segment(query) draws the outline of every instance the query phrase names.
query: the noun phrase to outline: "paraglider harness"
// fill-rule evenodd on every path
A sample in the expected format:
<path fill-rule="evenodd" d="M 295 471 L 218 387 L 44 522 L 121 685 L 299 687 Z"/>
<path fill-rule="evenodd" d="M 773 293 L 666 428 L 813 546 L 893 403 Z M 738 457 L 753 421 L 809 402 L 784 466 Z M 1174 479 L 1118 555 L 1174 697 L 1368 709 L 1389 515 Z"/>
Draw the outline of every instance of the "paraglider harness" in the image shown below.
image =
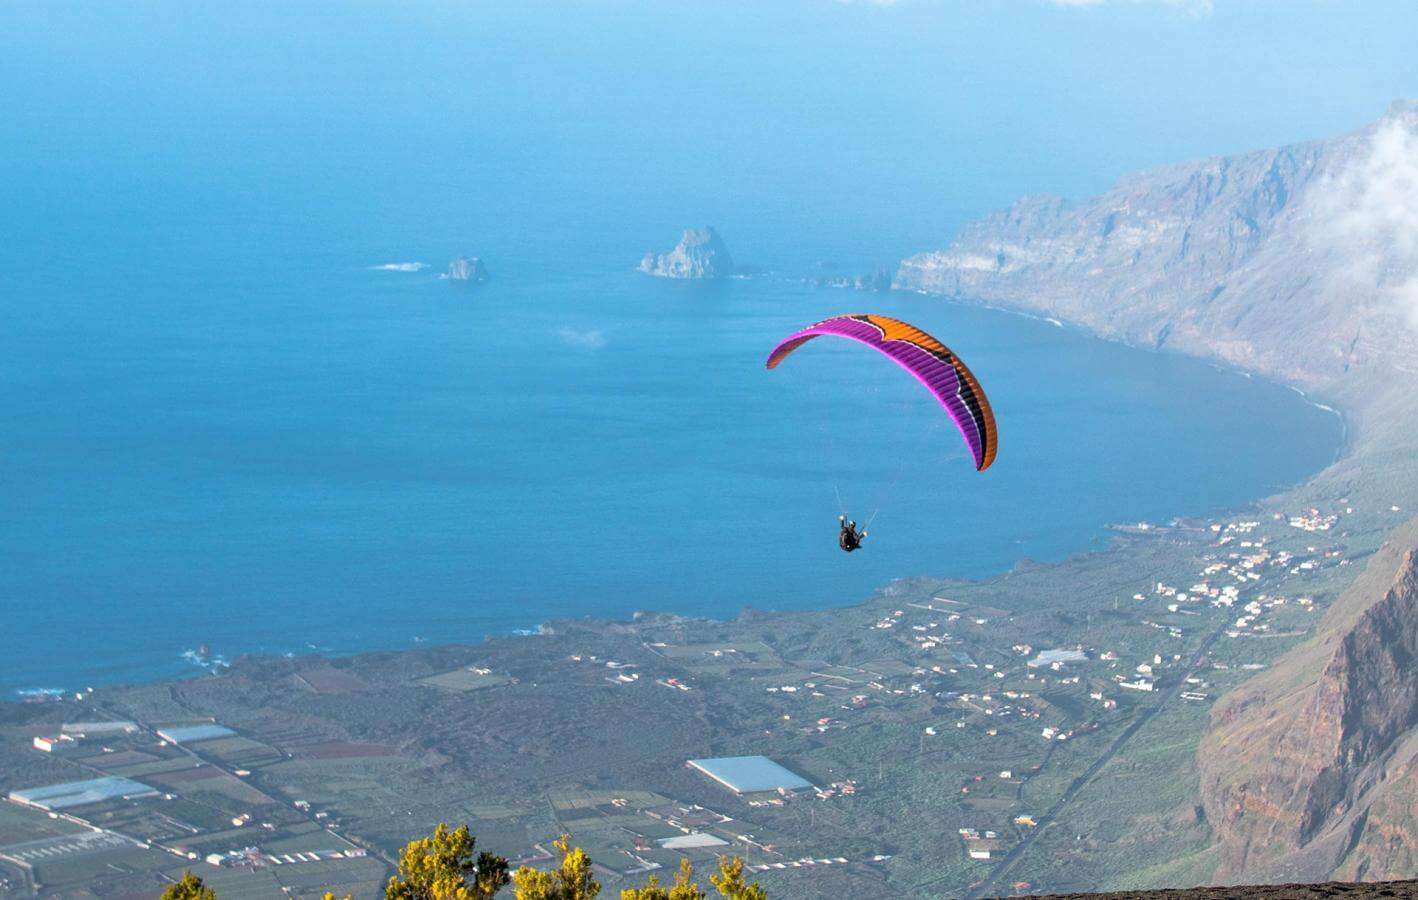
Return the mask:
<path fill-rule="evenodd" d="M 844 514 L 839 519 L 840 528 L 839 537 L 839 545 L 842 550 L 849 553 L 859 549 L 862 541 L 868 534 L 865 530 L 858 532 L 856 528 L 856 522 L 847 520 Z"/>

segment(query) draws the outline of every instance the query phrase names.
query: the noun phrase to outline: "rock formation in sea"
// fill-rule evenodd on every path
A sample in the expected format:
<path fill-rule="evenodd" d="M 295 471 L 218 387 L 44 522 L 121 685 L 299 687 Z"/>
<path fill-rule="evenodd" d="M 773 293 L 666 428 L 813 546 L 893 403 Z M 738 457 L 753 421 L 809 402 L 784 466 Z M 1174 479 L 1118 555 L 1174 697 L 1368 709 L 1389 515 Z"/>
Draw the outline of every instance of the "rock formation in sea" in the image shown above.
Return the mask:
<path fill-rule="evenodd" d="M 706 226 L 702 228 L 686 229 L 675 249 L 663 254 L 647 253 L 639 264 L 639 271 L 659 277 L 682 279 L 710 279 L 726 277 L 735 271 L 734 264 L 726 245 L 714 228 Z"/>
<path fill-rule="evenodd" d="M 486 265 L 476 256 L 460 256 L 449 263 L 448 270 L 443 277 L 447 280 L 469 282 L 484 282 L 488 280 L 489 274 Z"/>
<path fill-rule="evenodd" d="M 863 291 L 883 291 L 890 290 L 892 285 L 892 273 L 886 269 L 878 269 L 872 272 L 854 275 L 822 275 L 807 279 L 809 283 L 820 288 L 833 288 Z"/>

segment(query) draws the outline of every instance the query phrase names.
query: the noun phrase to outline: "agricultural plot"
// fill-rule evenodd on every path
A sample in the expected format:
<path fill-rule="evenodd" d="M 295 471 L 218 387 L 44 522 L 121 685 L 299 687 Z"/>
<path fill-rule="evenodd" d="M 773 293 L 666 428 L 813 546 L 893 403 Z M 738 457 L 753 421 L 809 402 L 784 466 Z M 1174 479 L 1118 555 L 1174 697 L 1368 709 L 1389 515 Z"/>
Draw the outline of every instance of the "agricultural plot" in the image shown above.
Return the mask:
<path fill-rule="evenodd" d="M 418 766 L 414 761 L 398 757 L 385 758 L 293 759 L 265 768 L 262 773 L 265 782 L 277 788 L 287 797 L 303 800 L 320 807 L 355 817 L 392 812 L 406 811 L 421 800 L 402 788 L 408 773 Z M 425 802 L 435 799 L 441 792 L 431 788 Z M 447 800 L 447 791 L 441 795 Z"/>
<path fill-rule="evenodd" d="M 669 799 L 653 792 L 637 790 L 617 791 L 557 791 L 549 794 L 548 798 L 554 809 L 560 811 L 603 807 L 614 809 L 617 801 L 623 801 L 622 805 L 638 807 L 668 803 Z"/>
<path fill-rule="evenodd" d="M 280 751 L 264 743 L 241 736 L 231 736 L 204 741 L 193 748 L 201 757 L 221 762 L 232 768 L 255 769 L 283 760 L 285 755 Z"/>
<path fill-rule="evenodd" d="M 328 889 L 338 897 L 350 895 L 357 900 L 372 900 L 383 895 L 384 884 L 391 871 L 379 860 L 366 857 L 341 860 L 326 860 L 273 867 L 271 873 L 282 887 L 297 897 L 321 898 Z"/>
<path fill-rule="evenodd" d="M 303 670 L 295 676 L 297 682 L 319 694 L 336 694 L 357 692 L 365 690 L 370 686 L 365 680 L 347 669 L 330 666 L 322 666 Z"/>
<path fill-rule="evenodd" d="M 0 848 L 16 843 L 39 839 L 73 834 L 85 831 L 83 827 L 62 819 L 52 819 L 46 813 L 7 802 L 0 802 Z"/>
<path fill-rule="evenodd" d="M 265 900 L 282 895 L 281 885 L 271 868 L 244 867 L 236 868 L 216 867 L 203 863 L 194 867 L 193 871 L 201 877 L 208 886 L 214 888 L 221 900 Z M 184 868 L 169 868 L 165 874 L 174 881 L 181 879 Z"/>
<path fill-rule="evenodd" d="M 54 887 L 80 884 L 97 879 L 157 870 L 169 864 L 172 857 L 159 851 L 142 848 L 131 841 L 111 836 L 83 841 L 59 839 L 41 850 L 30 852 L 25 860 L 26 864 L 33 867 L 35 881 Z"/>
<path fill-rule="evenodd" d="M 726 641 L 657 646 L 653 648 L 664 657 L 677 663 L 688 669 L 709 672 L 740 669 L 773 671 L 789 668 L 773 648 L 761 641 Z"/>
<path fill-rule="evenodd" d="M 452 691 L 463 692 L 492 687 L 508 683 L 511 679 L 503 674 L 492 672 L 480 672 L 471 667 L 465 667 L 419 679 L 420 683 L 426 684 Z"/>

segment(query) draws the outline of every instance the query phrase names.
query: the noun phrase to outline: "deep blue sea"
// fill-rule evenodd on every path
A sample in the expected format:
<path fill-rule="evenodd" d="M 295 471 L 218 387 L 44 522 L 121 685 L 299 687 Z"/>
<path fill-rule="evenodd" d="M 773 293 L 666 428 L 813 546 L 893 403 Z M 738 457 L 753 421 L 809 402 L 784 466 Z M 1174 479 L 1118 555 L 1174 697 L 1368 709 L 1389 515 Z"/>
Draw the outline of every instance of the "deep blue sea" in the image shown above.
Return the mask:
<path fill-rule="evenodd" d="M 1034 189 L 1094 191 L 1137 162 L 1182 154 L 1125 115 L 1069 107 L 972 33 L 1013 52 L 1016 36 L 989 19 L 961 32 L 965 9 L 932 14 L 928 4 L 696 4 L 290 4 L 257 0 L 251 4 L 13 4 L 0 8 L 0 587 L 0 694 L 189 673 L 181 654 L 206 643 L 215 654 L 333 652 L 477 639 L 565 616 L 626 616 L 641 608 L 730 617 L 741 608 L 816 608 L 855 603 L 899 575 L 989 576 L 1025 557 L 1050 561 L 1104 545 L 1104 524 L 1229 509 L 1299 481 L 1334 458 L 1341 424 L 1290 391 L 1192 361 L 1104 344 L 1047 323 L 924 297 L 812 289 L 801 278 L 892 266 L 908 253 L 944 246 L 960 223 Z M 856 344 L 818 340 L 769 373 L 763 358 L 782 335 L 828 315 L 863 310 L 909 319 L 954 347 L 992 398 L 1001 434 L 999 462 L 977 475 L 947 418 L 905 372 Z M 738 260 L 769 274 L 714 284 L 658 281 L 633 271 L 644 251 L 670 249 L 683 227 L 716 224 Z M 847 557 L 835 547 L 839 498 L 850 514 L 873 523 L 866 550 Z M 436 277 L 460 253 L 483 256 L 494 279 L 478 290 Z M 419 261 L 419 272 L 377 268 Z"/>
<path fill-rule="evenodd" d="M 1286 389 L 1189 360 L 1112 346 L 1041 321 L 910 294 L 869 294 L 809 287 L 785 272 L 717 283 L 668 282 L 636 274 L 633 259 L 490 257 L 494 280 L 478 288 L 437 278 L 452 250 L 432 239 L 380 255 L 240 258 L 220 266 L 207 259 L 153 253 L 67 276 L 15 277 L 30 297 L 0 336 L 5 427 L 0 445 L 0 597 L 7 636 L 0 677 L 4 691 L 170 676 L 191 670 L 181 654 L 203 643 L 219 654 L 352 651 L 476 639 L 567 616 L 625 616 L 641 608 L 730 617 L 740 609 L 825 607 L 856 602 L 897 575 L 989 576 L 1025 557 L 1047 561 L 1101 546 L 1103 524 L 1219 510 L 1296 482 L 1334 456 L 1340 423 Z M 817 340 L 770 373 L 762 360 L 781 335 L 829 314 L 870 310 L 911 320 L 947 341 L 974 369 L 993 401 L 1002 437 L 997 465 L 976 474 L 952 425 L 913 379 L 867 349 L 844 341 Z M 873 521 L 866 551 L 848 556 L 835 547 L 839 496 L 849 514 Z M 415 273 L 371 268 L 419 260 L 434 264 Z"/>

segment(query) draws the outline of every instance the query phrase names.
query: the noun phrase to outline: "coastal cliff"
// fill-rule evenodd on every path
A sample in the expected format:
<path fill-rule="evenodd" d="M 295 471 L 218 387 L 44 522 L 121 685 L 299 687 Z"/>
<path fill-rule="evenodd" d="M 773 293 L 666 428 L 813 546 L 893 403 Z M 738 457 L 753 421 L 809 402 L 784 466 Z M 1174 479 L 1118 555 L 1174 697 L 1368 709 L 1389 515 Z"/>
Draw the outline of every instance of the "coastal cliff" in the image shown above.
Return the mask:
<path fill-rule="evenodd" d="M 639 264 L 639 270 L 653 276 L 677 279 L 711 279 L 724 277 L 733 273 L 734 263 L 726 245 L 714 228 L 707 227 L 685 230 L 677 246 L 667 253 L 661 254 L 647 253 Z"/>
<path fill-rule="evenodd" d="M 904 259 L 895 275 L 895 287 L 992 304 L 1068 320 L 1109 339 L 1212 358 L 1295 383 L 1322 388 L 1358 374 L 1383 378 L 1384 370 L 1402 369 L 1418 347 L 1412 325 L 1418 303 L 1418 102 L 1397 102 L 1377 123 L 1338 138 L 1166 167 L 1126 177 L 1104 195 L 1077 204 L 1049 196 L 1030 197 L 963 230 L 949 248 Z"/>
<path fill-rule="evenodd" d="M 1128 176 L 1101 197 L 1079 202 L 1034 196 L 962 230 L 950 247 L 904 259 L 892 286 L 1061 319 L 1114 341 L 1208 358 L 1320 392 L 1341 404 L 1350 429 L 1346 455 L 1322 474 L 1331 500 L 1363 493 L 1366 505 L 1406 503 L 1415 486 L 1412 461 L 1418 450 L 1418 207 L 1418 102 L 1397 102 L 1378 122 L 1341 137 L 1173 166 Z M 1418 568 L 1417 520 L 1388 534 L 1362 574 L 1345 588 L 1311 638 L 1279 656 L 1268 670 L 1231 690 L 1216 705 L 1196 756 L 1205 813 L 1214 840 L 1202 866 L 1217 884 L 1410 878 L 1418 863 Z"/>
<path fill-rule="evenodd" d="M 1233 692 L 1213 710 L 1212 723 L 1199 751 L 1204 807 L 1222 850 L 1216 881 L 1253 883 L 1276 880 L 1385 879 L 1410 876 L 1418 859 L 1418 627 L 1418 527 L 1418 520 L 1396 531 L 1359 578 L 1329 611 L 1313 639 L 1282 656 L 1269 671 Z"/>

